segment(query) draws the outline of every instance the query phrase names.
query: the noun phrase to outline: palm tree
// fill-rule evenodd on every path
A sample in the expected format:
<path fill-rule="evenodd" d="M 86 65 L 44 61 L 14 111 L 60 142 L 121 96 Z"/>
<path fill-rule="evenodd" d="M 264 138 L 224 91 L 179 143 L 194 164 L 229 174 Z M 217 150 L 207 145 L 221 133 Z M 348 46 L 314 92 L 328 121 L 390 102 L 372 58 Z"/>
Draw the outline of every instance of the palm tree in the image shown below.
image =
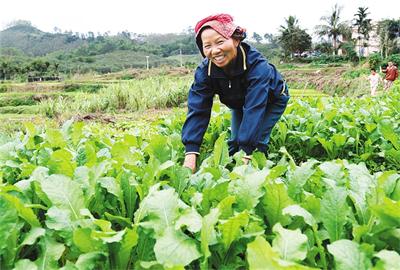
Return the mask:
<path fill-rule="evenodd" d="M 281 34 L 278 38 L 280 42 L 283 46 L 282 46 L 286 52 L 287 53 L 288 51 L 291 55 L 292 58 L 293 56 L 293 50 L 290 46 L 290 40 L 294 33 L 296 28 L 298 27 L 298 19 L 294 16 L 289 16 L 289 17 L 285 19 L 286 26 L 281 24 L 280 29 Z"/>
<path fill-rule="evenodd" d="M 252 38 L 257 42 L 255 43 L 260 43 L 262 39 L 261 35 L 257 34 L 259 33 L 254 32 Z"/>
<path fill-rule="evenodd" d="M 368 11 L 367 13 L 368 7 L 364 8 L 365 7 L 359 7 L 357 13 L 353 15 L 356 17 L 353 25 L 357 27 L 358 38 L 359 44 L 359 55 L 363 57 L 363 52 L 362 47 L 368 47 L 369 33 L 372 30 L 371 19 L 367 19 L 368 14 L 370 14 Z"/>
<path fill-rule="evenodd" d="M 321 21 L 325 22 L 325 24 L 319 25 L 316 26 L 316 33 L 321 37 L 328 36 L 328 38 L 332 40 L 332 45 L 334 49 L 333 54 L 336 55 L 338 47 L 339 40 L 338 38 L 348 33 L 348 28 L 349 28 L 345 22 L 340 22 L 340 15 L 342 8 L 336 4 L 333 8 L 332 12 L 330 15 L 321 17 Z"/>
<path fill-rule="evenodd" d="M 298 19 L 294 16 L 290 16 L 287 18 L 285 18 L 286 26 L 280 25 L 280 35 L 278 38 L 286 54 L 290 54 L 291 57 L 293 57 L 293 54 L 296 53 L 300 54 L 305 51 L 311 48 L 311 35 L 307 34 L 305 30 L 301 29 L 298 24 Z"/>

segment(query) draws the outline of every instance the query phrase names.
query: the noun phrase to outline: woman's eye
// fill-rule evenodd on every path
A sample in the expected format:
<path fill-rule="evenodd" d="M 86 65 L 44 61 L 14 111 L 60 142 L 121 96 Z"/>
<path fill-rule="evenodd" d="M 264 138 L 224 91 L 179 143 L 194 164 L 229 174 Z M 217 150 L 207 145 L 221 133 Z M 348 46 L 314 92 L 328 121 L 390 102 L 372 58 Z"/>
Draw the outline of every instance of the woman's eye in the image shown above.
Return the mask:
<path fill-rule="evenodd" d="M 222 41 L 218 41 L 217 44 L 220 45 L 224 43 L 224 41 L 220 40 Z"/>

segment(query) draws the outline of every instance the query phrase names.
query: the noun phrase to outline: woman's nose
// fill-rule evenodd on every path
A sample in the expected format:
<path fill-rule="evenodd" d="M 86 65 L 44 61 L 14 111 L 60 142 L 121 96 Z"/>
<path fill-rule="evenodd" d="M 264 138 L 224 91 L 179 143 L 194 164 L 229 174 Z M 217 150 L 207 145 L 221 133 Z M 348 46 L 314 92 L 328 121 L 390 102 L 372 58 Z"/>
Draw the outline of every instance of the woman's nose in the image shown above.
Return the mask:
<path fill-rule="evenodd" d="M 215 47 L 213 47 L 211 51 L 212 55 L 216 55 L 220 53 L 221 49 L 217 46 Z"/>

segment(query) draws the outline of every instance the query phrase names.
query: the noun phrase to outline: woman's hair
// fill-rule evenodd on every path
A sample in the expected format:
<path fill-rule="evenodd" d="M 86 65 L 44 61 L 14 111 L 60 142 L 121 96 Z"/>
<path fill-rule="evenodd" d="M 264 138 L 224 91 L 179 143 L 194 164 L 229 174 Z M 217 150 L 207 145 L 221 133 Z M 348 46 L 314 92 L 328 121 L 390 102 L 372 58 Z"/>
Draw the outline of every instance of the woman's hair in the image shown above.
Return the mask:
<path fill-rule="evenodd" d="M 246 32 L 246 30 L 238 26 L 235 30 L 233 34 L 232 33 L 232 37 L 241 41 L 245 39 L 247 35 Z"/>

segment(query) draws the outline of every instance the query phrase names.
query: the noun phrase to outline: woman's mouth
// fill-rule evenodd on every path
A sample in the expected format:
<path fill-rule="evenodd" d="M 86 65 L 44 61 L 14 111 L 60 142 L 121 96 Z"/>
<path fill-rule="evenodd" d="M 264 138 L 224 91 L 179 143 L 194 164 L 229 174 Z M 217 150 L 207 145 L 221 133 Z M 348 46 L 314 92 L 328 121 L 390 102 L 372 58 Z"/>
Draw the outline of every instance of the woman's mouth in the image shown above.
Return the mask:
<path fill-rule="evenodd" d="M 218 55 L 220 56 L 213 57 L 214 62 L 216 63 L 220 63 L 224 61 L 225 57 L 224 55 Z"/>

